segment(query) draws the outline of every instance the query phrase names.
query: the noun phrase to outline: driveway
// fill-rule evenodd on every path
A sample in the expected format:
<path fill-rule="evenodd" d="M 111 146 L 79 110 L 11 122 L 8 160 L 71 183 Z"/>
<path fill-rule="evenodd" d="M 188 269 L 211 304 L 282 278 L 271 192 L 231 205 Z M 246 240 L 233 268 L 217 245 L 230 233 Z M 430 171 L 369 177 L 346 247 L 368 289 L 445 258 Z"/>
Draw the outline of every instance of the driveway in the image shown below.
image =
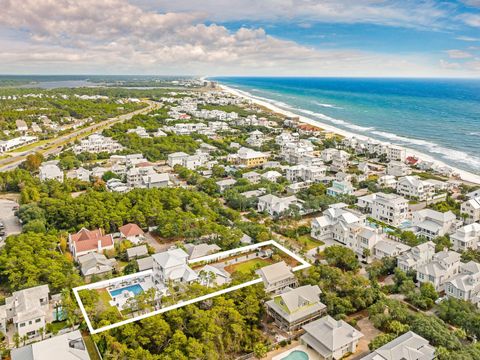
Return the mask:
<path fill-rule="evenodd" d="M 15 210 L 13 209 L 19 205 L 15 201 L 0 199 L 0 222 L 4 223 L 6 236 L 21 233 L 22 229 L 21 225 L 18 219 L 14 214 Z"/>

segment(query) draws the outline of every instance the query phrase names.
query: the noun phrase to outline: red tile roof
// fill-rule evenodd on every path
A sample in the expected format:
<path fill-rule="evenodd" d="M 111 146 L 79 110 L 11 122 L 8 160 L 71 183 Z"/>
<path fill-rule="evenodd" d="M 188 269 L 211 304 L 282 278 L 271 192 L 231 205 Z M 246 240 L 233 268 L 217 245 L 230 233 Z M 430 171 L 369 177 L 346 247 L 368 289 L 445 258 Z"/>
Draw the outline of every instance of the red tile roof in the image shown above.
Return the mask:
<path fill-rule="evenodd" d="M 105 248 L 111 246 L 114 244 L 112 235 L 110 234 L 104 235 L 101 229 L 90 230 L 83 228 L 78 233 L 70 235 L 70 239 L 73 243 L 77 254 L 79 252 L 98 250 L 98 241 L 102 242 L 101 243 L 101 248 Z"/>
<path fill-rule="evenodd" d="M 144 233 L 140 227 L 136 224 L 130 223 L 119 228 L 120 231 L 123 236 L 127 237 L 132 236 L 143 235 Z"/>

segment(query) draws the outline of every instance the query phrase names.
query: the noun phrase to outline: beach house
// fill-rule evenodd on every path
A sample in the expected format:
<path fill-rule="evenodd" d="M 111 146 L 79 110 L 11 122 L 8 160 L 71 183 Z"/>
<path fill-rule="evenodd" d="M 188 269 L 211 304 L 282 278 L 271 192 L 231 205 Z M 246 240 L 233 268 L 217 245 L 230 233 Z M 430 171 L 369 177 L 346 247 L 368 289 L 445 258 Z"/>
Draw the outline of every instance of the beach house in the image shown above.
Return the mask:
<path fill-rule="evenodd" d="M 445 292 L 447 296 L 462 300 L 469 301 L 476 304 L 479 304 L 480 298 L 480 264 L 473 261 L 466 263 L 461 263 L 458 275 L 445 282 Z"/>
<path fill-rule="evenodd" d="M 49 302 L 49 297 L 50 291 L 48 285 L 42 285 L 13 292 L 12 296 L 5 298 L 5 306 L 2 306 L 5 311 L 5 318 L 0 321 L 3 323 L 12 322 L 16 331 L 21 338 L 25 336 L 31 337 L 38 336 L 41 328 L 45 329 L 47 322 L 53 320 L 50 311 Z"/>
<path fill-rule="evenodd" d="M 287 288 L 295 288 L 298 286 L 298 282 L 290 267 L 283 261 L 270 265 L 265 266 L 257 270 L 257 274 L 262 278 L 265 288 L 265 292 L 270 292 L 277 293 Z"/>
<path fill-rule="evenodd" d="M 276 324 L 283 330 L 288 332 L 298 330 L 304 325 L 321 317 L 326 311 L 326 306 L 320 300 L 321 291 L 318 285 L 306 285 L 294 289 L 286 288 L 285 291 L 266 302 L 267 312 L 269 316 L 273 318 Z"/>
<path fill-rule="evenodd" d="M 480 240 L 480 223 L 472 223 L 459 228 L 458 228 L 454 234 L 452 234 L 450 238 L 453 245 L 453 249 L 457 251 L 464 251 L 468 249 L 476 250 L 479 248 Z"/>
<path fill-rule="evenodd" d="M 476 222 L 480 222 L 480 194 L 479 196 L 473 197 L 467 200 L 461 204 L 461 213 L 466 215 L 465 220 L 466 224 L 470 224 Z"/>
<path fill-rule="evenodd" d="M 401 196 L 395 194 L 379 193 L 368 194 L 357 199 L 357 206 L 365 212 L 371 214 L 372 218 L 394 226 L 399 226 L 407 218 L 408 212 L 408 200 L 407 200 Z"/>
<path fill-rule="evenodd" d="M 421 236 L 427 238 L 428 240 L 432 240 L 437 237 L 453 233 L 459 225 L 455 215 L 452 211 L 440 212 L 430 209 L 422 209 L 412 213 L 412 223 L 415 229 L 416 236 Z"/>
<path fill-rule="evenodd" d="M 402 271 L 407 272 L 412 270 L 416 270 L 417 268 L 426 264 L 432 260 L 435 253 L 435 245 L 432 241 L 428 241 L 411 248 L 410 250 L 403 253 L 397 257 L 397 265 Z"/>
<path fill-rule="evenodd" d="M 436 349 L 430 345 L 428 341 L 412 331 L 408 331 L 382 346 L 366 356 L 362 357 L 361 360 L 432 360 L 436 358 Z"/>
<path fill-rule="evenodd" d="M 416 276 L 419 284 L 426 282 L 432 283 L 437 291 L 443 291 L 444 289 L 445 283 L 454 277 L 459 273 L 461 261 L 460 262 L 461 255 L 457 252 L 446 249 L 435 254 L 431 260 L 425 264 L 417 267 L 416 272 Z"/>
<path fill-rule="evenodd" d="M 362 333 L 354 328 L 343 320 L 336 320 L 328 315 L 324 317 L 303 326 L 305 334 L 300 337 L 300 342 L 317 353 L 321 359 L 336 360 L 343 358 L 348 353 L 355 353 L 359 339 L 363 337 Z"/>

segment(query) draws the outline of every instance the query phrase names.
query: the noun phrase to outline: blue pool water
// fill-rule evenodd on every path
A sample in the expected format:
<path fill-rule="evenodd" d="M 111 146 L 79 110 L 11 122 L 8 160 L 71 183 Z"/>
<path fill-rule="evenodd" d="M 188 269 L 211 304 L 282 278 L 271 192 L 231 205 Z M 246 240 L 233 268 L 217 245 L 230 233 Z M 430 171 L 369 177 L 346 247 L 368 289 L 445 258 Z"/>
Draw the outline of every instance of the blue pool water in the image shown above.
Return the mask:
<path fill-rule="evenodd" d="M 308 354 L 307 355 L 304 351 L 296 350 L 295 350 L 285 357 L 281 359 L 284 360 L 307 360 L 309 359 Z"/>
<path fill-rule="evenodd" d="M 113 297 L 123 294 L 121 293 L 126 290 L 133 292 L 136 296 L 137 295 L 143 292 L 143 288 L 138 284 L 134 284 L 136 285 L 132 285 L 117 289 L 110 291 L 110 295 Z"/>
<path fill-rule="evenodd" d="M 318 78 L 226 77 L 213 78 L 220 82 L 246 92 L 253 96 L 270 102 L 284 109 L 351 132 L 413 148 L 436 157 L 450 165 L 480 174 L 480 80 L 452 79 L 402 79 Z"/>

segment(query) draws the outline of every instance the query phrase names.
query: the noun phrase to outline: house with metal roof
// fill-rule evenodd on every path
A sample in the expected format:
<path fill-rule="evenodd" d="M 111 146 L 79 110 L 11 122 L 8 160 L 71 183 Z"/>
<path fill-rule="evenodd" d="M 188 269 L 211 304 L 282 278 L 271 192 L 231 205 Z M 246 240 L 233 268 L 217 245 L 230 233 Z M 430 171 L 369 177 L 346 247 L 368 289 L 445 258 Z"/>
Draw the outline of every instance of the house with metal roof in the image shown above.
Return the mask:
<path fill-rule="evenodd" d="M 318 286 L 306 285 L 294 289 L 286 288 L 284 292 L 273 297 L 273 299 L 266 302 L 267 312 L 275 321 L 280 328 L 288 332 L 298 330 L 304 325 L 321 317 L 326 311 L 326 306 L 320 300 L 321 289 Z"/>
<path fill-rule="evenodd" d="M 403 334 L 364 357 L 360 360 L 432 360 L 436 358 L 435 353 L 435 348 L 431 346 L 427 340 L 412 331 Z"/>
<path fill-rule="evenodd" d="M 359 339 L 363 337 L 362 333 L 354 328 L 343 320 L 336 320 L 328 315 L 322 318 L 303 326 L 305 333 L 300 339 L 301 343 L 312 349 L 323 359 L 340 359 L 349 353 L 355 353 Z"/>

